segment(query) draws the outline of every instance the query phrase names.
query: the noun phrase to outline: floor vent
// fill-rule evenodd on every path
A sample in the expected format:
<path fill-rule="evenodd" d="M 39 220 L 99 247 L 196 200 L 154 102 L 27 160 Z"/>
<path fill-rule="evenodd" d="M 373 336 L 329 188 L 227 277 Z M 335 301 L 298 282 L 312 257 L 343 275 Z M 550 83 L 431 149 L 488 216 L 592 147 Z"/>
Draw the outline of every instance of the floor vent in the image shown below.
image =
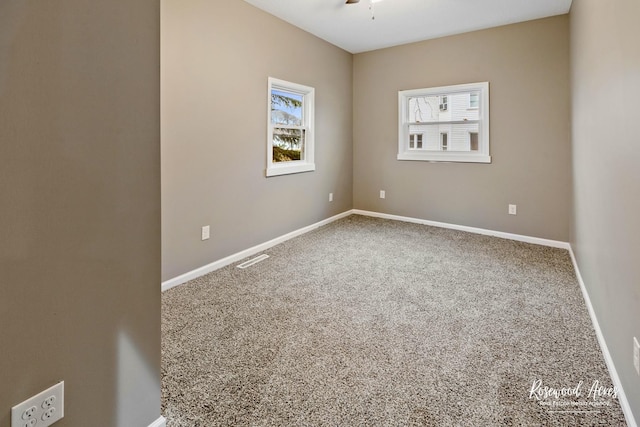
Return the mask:
<path fill-rule="evenodd" d="M 266 254 L 262 254 L 257 257 L 254 258 L 238 265 L 237 264 L 237 268 L 244 269 L 249 267 L 270 257 Z"/>

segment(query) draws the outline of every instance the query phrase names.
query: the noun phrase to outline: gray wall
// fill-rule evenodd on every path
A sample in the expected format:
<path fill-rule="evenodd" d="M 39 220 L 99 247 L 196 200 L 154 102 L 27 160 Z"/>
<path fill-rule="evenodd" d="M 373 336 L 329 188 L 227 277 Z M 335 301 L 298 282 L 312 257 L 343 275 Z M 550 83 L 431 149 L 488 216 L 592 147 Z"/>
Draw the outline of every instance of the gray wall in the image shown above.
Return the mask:
<path fill-rule="evenodd" d="M 65 417 L 57 426 L 147 426 L 160 416 L 160 235 L 159 2 L 150 0 L 94 2 L 72 0 L 42 1 L 0 1 L 0 326 L 0 426 L 10 426 L 10 407 L 64 379 L 65 383 Z"/>
<path fill-rule="evenodd" d="M 602 2 L 598 0 L 575 0 L 571 9 L 572 117 L 574 204 L 571 243 L 602 330 L 636 419 L 640 421 L 640 378 L 635 372 L 632 362 L 632 336 L 640 337 L 640 214 L 640 164 L 638 103 L 640 99 L 640 27 L 636 24 L 640 13 L 640 3 L 636 0 L 621 0 L 614 2 Z"/>
<path fill-rule="evenodd" d="M 354 61 L 354 208 L 400 215 L 564 241 L 568 241 L 570 213 L 569 68 L 568 16 L 555 17 L 380 50 L 356 55 Z M 397 91 L 402 90 L 473 82 L 490 81 L 491 146 L 492 164 L 457 164 L 397 161 Z M 508 203 L 518 204 L 518 216 L 507 215 Z M 386 190 L 386 200 L 379 199 L 380 189 Z"/>
<path fill-rule="evenodd" d="M 203 0 L 167 0 L 162 2 L 162 203 L 163 281 L 242 250 L 347 210 L 352 207 L 352 55 L 241 1 Z M 267 119 L 267 80 L 270 76 L 314 87 L 316 91 L 316 172 L 265 178 Z M 200 233 L 203 225 L 211 225 L 211 240 L 201 241 Z M 328 203 L 328 192 L 334 192 L 334 202 Z"/>

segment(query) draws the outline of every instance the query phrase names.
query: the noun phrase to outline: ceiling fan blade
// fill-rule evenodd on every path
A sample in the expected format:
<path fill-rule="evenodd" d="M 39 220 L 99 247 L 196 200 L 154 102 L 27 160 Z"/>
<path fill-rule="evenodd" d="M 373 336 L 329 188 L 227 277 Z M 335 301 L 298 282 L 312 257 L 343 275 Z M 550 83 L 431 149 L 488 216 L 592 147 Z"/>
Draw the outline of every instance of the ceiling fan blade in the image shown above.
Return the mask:
<path fill-rule="evenodd" d="M 346 4 L 354 4 L 359 2 L 361 0 L 346 0 Z"/>

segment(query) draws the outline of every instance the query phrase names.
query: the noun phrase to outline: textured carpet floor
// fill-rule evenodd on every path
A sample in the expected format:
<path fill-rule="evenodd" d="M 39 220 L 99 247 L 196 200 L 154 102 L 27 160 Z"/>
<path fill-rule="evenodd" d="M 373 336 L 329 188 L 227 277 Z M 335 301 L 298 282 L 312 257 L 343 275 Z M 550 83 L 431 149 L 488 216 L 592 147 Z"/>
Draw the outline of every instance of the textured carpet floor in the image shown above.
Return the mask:
<path fill-rule="evenodd" d="M 165 292 L 162 309 L 162 410 L 169 427 L 234 425 L 271 426 L 622 426 L 626 424 L 616 397 L 588 395 L 593 385 L 612 387 L 567 251 L 462 232 L 353 215 L 264 251 L 271 257 L 243 271 L 232 265 Z M 546 397 L 530 393 L 536 381 L 542 381 L 537 391 L 578 387 L 579 396 Z"/>

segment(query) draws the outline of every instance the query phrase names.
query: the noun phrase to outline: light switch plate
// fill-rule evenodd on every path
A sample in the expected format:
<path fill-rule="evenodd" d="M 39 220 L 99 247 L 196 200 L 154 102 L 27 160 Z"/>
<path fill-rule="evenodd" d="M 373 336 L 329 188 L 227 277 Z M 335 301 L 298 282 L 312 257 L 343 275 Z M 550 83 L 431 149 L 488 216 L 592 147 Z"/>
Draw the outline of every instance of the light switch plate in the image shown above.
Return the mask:
<path fill-rule="evenodd" d="M 210 237 L 210 226 L 208 225 L 202 227 L 201 238 L 203 241 L 209 239 Z"/>
<path fill-rule="evenodd" d="M 634 366 L 636 371 L 639 376 L 640 374 L 640 344 L 635 336 L 633 339 L 633 356 Z"/>

